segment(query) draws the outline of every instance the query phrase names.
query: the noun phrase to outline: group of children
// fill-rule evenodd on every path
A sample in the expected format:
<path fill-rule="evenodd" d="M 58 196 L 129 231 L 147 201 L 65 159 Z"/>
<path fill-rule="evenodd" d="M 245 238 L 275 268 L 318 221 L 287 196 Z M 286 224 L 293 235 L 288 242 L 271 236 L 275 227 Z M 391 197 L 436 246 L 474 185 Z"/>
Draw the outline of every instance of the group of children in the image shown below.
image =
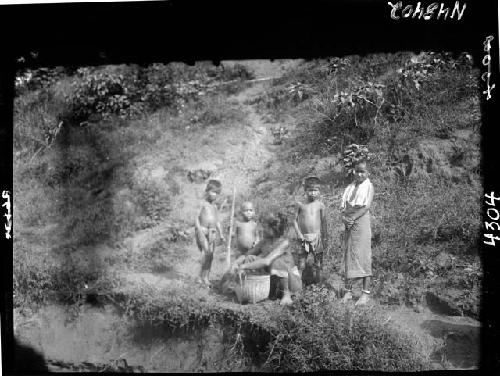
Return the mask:
<path fill-rule="evenodd" d="M 239 212 L 240 216 L 235 225 L 236 251 L 230 270 L 223 278 L 228 289 L 231 280 L 236 281 L 233 277 L 239 273 L 260 270 L 271 274 L 271 287 L 270 298 L 280 297 L 280 304 L 290 304 L 292 294 L 299 292 L 302 287 L 302 277 L 307 268 L 312 271 L 313 280 L 316 284 L 321 278 L 324 251 L 327 245 L 328 228 L 327 224 L 326 207 L 320 200 L 321 182 L 318 177 L 308 177 L 304 184 L 306 201 L 298 204 L 293 226 L 300 247 L 298 251 L 292 251 L 290 240 L 286 236 L 288 225 L 287 216 L 279 212 L 266 215 L 262 221 L 262 227 L 257 223 L 253 204 L 247 201 L 241 204 Z M 340 208 L 345 229 L 342 240 L 345 287 L 346 292 L 342 301 L 352 299 L 352 281 L 361 278 L 363 282 L 362 294 L 356 304 L 366 304 L 370 293 L 369 286 L 371 274 L 371 243 L 370 208 L 373 198 L 373 186 L 368 177 L 366 162 L 359 162 L 355 167 L 354 181 L 347 186 L 342 197 Z M 217 240 L 225 241 L 218 217 L 218 211 L 215 201 L 221 190 L 221 183 L 217 180 L 209 180 L 205 193 L 205 200 L 200 211 L 195 220 L 195 231 L 197 244 L 202 256 L 200 279 L 203 283 L 209 285 L 209 275 Z M 237 292 L 237 286 L 233 286 L 233 291 Z"/>

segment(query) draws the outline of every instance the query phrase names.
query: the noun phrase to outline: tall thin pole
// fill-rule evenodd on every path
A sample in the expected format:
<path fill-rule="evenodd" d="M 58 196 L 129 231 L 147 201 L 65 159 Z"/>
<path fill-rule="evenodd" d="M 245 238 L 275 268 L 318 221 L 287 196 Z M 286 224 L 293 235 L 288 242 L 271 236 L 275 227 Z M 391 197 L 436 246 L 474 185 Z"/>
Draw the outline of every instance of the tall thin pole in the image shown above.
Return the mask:
<path fill-rule="evenodd" d="M 229 234 L 227 244 L 227 267 L 229 270 L 230 264 L 230 257 L 231 239 L 232 235 L 233 223 L 235 204 L 235 195 L 236 189 L 235 191 L 235 186 L 233 186 L 233 197 L 231 211 L 230 219 Z"/>

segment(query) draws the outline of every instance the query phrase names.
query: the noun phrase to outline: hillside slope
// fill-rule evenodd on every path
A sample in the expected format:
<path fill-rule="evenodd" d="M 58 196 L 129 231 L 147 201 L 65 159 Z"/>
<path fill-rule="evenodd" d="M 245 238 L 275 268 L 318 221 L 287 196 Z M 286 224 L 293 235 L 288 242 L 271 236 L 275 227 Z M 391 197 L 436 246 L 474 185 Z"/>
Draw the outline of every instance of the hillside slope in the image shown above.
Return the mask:
<path fill-rule="evenodd" d="M 175 115 L 163 109 L 119 125 L 99 123 L 61 133 L 62 141 L 28 168 L 19 161 L 15 183 L 17 211 L 24 213 L 15 225 L 21 235 L 16 238 L 15 272 L 21 311 L 33 305 L 21 292 L 41 281 L 50 288 L 63 290 L 68 302 L 76 305 L 90 296 L 115 299 L 134 317 L 178 323 L 181 316 L 193 317 L 233 317 L 269 331 L 290 312 L 273 302 L 243 307 L 218 292 L 196 284 L 200 257 L 194 241 L 192 224 L 208 177 L 220 178 L 224 186 L 220 201 L 223 222 L 227 224 L 233 187 L 237 187 L 237 204 L 249 198 L 255 202 L 258 214 L 279 209 L 293 215 L 294 203 L 302 197 L 301 179 L 315 173 L 324 181 L 323 199 L 329 212 L 330 238 L 324 275 L 328 299 L 335 301 L 342 288 L 338 273 L 340 262 L 339 237 L 342 228 L 337 209 L 344 182 L 341 149 L 350 142 L 366 143 L 372 152 L 372 180 L 377 188 L 373 211 L 374 249 L 374 304 L 366 310 L 380 312 L 382 325 L 418 342 L 421 355 L 435 368 L 467 368 L 477 366 L 477 350 L 479 322 L 459 315 L 477 316 L 481 270 L 473 240 L 478 212 L 480 185 L 478 166 L 479 152 L 477 99 L 467 92 L 449 102 L 426 104 L 429 98 L 418 98 L 416 84 L 409 93 L 401 93 L 400 105 L 388 108 L 360 77 L 367 68 L 376 70 L 365 81 L 389 87 L 402 73 L 390 66 L 414 67 L 402 58 L 388 57 L 386 61 L 350 62 L 248 62 L 258 78 L 274 77 L 273 81 L 250 81 L 234 94 L 220 93 L 184 107 Z M 377 103 L 376 109 L 351 102 L 359 112 L 354 115 L 341 105 L 330 108 L 331 99 L 340 100 L 354 94 Z M 211 279 L 216 282 L 225 270 L 226 244 L 218 245 Z M 30 213 L 34 209 L 20 200 L 36 196 L 42 190 L 45 198 L 36 203 L 48 213 L 43 221 Z M 332 78 L 343 75 L 357 86 L 343 97 L 342 83 Z M 54 354 L 59 344 L 42 341 L 44 353 Z M 30 342 L 37 341 L 31 330 L 19 331 Z M 66 173 L 75 175 L 61 185 L 56 178 Z M 410 93 L 422 108 L 404 102 Z M 45 326 L 42 339 L 56 329 Z M 23 268 L 34 267 L 29 279 Z M 82 160 L 87 166 L 83 172 L 77 169 Z M 456 199 L 466 199 L 458 207 Z M 339 65 L 347 71 L 337 72 Z"/>

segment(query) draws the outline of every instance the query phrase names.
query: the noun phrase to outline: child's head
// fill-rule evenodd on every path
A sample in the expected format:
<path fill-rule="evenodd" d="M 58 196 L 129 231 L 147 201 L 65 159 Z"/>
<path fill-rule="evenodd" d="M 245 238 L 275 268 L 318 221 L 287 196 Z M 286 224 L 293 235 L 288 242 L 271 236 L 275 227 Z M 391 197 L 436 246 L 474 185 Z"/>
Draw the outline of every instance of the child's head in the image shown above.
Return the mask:
<path fill-rule="evenodd" d="M 253 205 L 251 202 L 246 201 L 241 204 L 240 211 L 243 217 L 246 221 L 250 221 L 254 217 L 255 213 Z"/>
<path fill-rule="evenodd" d="M 221 190 L 221 182 L 218 180 L 213 179 L 208 181 L 206 189 L 205 188 L 206 196 L 207 200 L 211 202 L 214 201 L 218 194 L 220 194 Z"/>
<path fill-rule="evenodd" d="M 307 196 L 310 201 L 313 201 L 317 199 L 320 193 L 320 188 L 321 182 L 319 178 L 314 176 L 312 176 L 305 179 L 305 183 L 304 185 L 306 193 Z"/>
<path fill-rule="evenodd" d="M 285 231 L 287 227 L 287 217 L 283 213 L 279 212 L 277 213 L 272 213 L 265 216 L 263 220 L 264 228 L 264 236 L 267 238 L 278 238 L 284 235 Z"/>
<path fill-rule="evenodd" d="M 367 165 L 365 161 L 360 161 L 355 164 L 354 169 L 354 179 L 357 184 L 361 183 L 365 180 L 366 180 L 369 174 L 368 172 Z"/>

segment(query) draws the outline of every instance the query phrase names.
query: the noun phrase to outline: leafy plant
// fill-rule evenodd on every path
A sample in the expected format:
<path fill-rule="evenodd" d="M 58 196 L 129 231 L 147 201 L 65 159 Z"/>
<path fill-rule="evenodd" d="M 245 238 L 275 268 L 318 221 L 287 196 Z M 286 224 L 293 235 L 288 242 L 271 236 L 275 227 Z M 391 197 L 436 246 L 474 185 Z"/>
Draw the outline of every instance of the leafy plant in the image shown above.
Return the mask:
<path fill-rule="evenodd" d="M 323 370 L 357 369 L 390 371 L 395 370 L 413 371 L 423 369 L 428 365 L 428 359 L 422 346 L 414 338 L 387 327 L 382 313 L 375 308 L 359 310 L 354 310 L 332 299 L 331 291 L 314 285 L 288 310 L 281 312 L 278 331 L 269 345 L 270 350 L 268 362 L 274 370 L 293 372 L 307 372 Z"/>
<path fill-rule="evenodd" d="M 65 104 L 54 97 L 53 93 L 49 90 L 42 89 L 42 90 L 31 93 L 15 98 L 14 111 L 13 146 L 15 152 L 26 157 L 31 162 L 37 155 L 51 147 L 62 128 L 63 124 L 61 116 L 66 110 Z"/>
<path fill-rule="evenodd" d="M 74 88 L 73 92 L 66 99 L 72 104 L 75 120 L 79 122 L 86 121 L 92 116 L 98 115 L 102 119 L 109 120 L 113 115 L 123 119 L 133 118 L 147 111 L 153 111 L 165 106 L 175 111 L 181 110 L 189 101 L 196 101 L 208 94 L 215 93 L 219 86 L 219 81 L 227 79 L 236 80 L 246 79 L 252 75 L 241 65 L 230 68 L 217 68 L 210 65 L 200 64 L 191 67 L 181 64 L 153 64 L 146 67 L 132 66 L 125 66 L 94 68 L 80 68 L 73 82 Z"/>

